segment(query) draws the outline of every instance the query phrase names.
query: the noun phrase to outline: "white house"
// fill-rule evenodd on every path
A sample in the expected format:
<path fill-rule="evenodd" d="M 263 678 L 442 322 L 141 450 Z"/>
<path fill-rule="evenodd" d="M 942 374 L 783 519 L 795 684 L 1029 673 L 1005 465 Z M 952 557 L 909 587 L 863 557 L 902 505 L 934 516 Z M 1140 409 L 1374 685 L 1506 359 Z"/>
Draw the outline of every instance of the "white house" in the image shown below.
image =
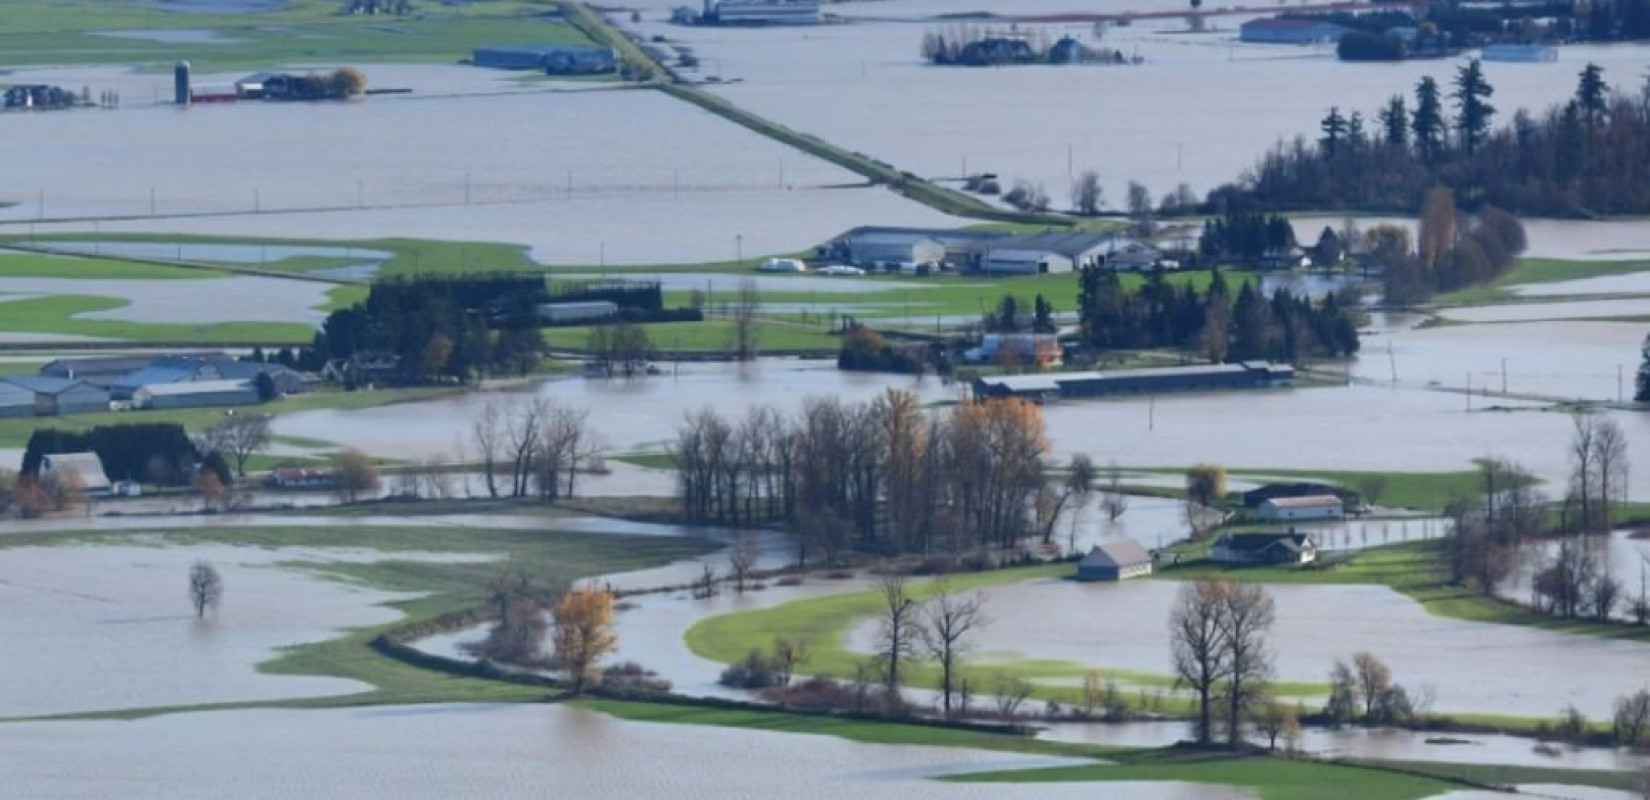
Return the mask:
<path fill-rule="evenodd" d="M 1275 521 L 1338 520 L 1344 516 L 1344 504 L 1340 498 L 1331 494 L 1322 494 L 1297 497 L 1286 497 L 1270 498 L 1261 502 L 1257 508 L 1258 515 L 1263 519 Z"/>
<path fill-rule="evenodd" d="M 1315 561 L 1317 549 L 1315 541 L 1309 535 L 1297 533 L 1292 530 L 1286 533 L 1235 533 L 1222 536 L 1213 545 L 1210 556 L 1217 562 L 1236 565 L 1274 564 L 1305 564 Z"/>

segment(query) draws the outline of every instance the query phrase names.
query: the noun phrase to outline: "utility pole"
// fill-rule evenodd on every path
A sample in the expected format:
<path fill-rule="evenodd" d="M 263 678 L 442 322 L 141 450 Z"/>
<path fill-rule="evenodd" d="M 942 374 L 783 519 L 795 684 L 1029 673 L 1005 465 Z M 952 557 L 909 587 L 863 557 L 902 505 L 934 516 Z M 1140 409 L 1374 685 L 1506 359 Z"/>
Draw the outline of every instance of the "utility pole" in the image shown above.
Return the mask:
<path fill-rule="evenodd" d="M 1507 374 L 1506 363 L 1506 358 L 1502 357 L 1500 362 L 1501 366 L 1501 393 L 1505 396 L 1508 392 Z"/>
<path fill-rule="evenodd" d="M 467 206 L 471 204 L 471 173 L 467 172 L 465 175 L 464 192 L 464 204 Z"/>
<path fill-rule="evenodd" d="M 1466 375 L 1466 389 L 1465 393 L 1466 401 L 1466 411 L 1470 413 L 1472 409 L 1471 404 L 1472 391 L 1471 374 L 1470 369 Z"/>

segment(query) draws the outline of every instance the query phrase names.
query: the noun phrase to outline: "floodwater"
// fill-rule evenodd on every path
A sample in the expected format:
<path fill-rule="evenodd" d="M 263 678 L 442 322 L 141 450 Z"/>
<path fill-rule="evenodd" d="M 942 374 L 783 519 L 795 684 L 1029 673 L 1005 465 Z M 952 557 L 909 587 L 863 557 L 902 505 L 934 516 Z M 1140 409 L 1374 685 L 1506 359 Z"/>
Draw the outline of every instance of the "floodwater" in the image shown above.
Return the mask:
<path fill-rule="evenodd" d="M 1643 272 L 1587 278 L 1540 284 L 1532 284 L 1515 287 L 1514 291 L 1521 296 L 1538 297 L 1577 295 L 1643 294 L 1650 293 L 1650 268 Z"/>
<path fill-rule="evenodd" d="M 938 783 L 929 778 L 950 773 L 1032 768 L 1078 763 L 1071 760 L 953 749 L 858 744 L 831 737 L 623 721 L 592 712 L 560 706 L 433 705 L 429 706 L 299 711 L 263 710 L 174 715 L 130 722 L 67 722 L 0 725 L 0 771 L 7 775 L 7 789 L 20 797 L 251 800 L 281 800 L 292 797 L 393 797 L 405 800 L 465 798 L 619 797 L 643 800 L 689 797 L 786 797 L 801 800 L 848 797 L 870 800 L 967 800 L 991 798 L 1138 798 L 1142 800 L 1236 800 L 1247 796 L 1238 790 L 1176 783 L 1073 784 L 1024 786 Z"/>
<path fill-rule="evenodd" d="M 1351 367 L 1352 374 L 1362 380 L 1383 383 L 1395 380 L 1404 385 L 1418 386 L 1436 383 L 1457 389 L 1471 388 L 1475 393 L 1497 395 L 1504 389 L 1515 395 L 1612 401 L 1631 398 L 1640 345 L 1649 327 L 1638 324 L 1581 320 L 1492 325 L 1456 325 L 1399 330 L 1363 339 L 1363 350 Z M 1475 408 L 1501 401 L 1496 397 L 1475 399 Z"/>
<path fill-rule="evenodd" d="M 260 674 L 254 666 L 275 657 L 280 647 L 330 639 L 343 629 L 391 622 L 401 615 L 383 603 L 410 596 L 319 579 L 300 570 L 275 567 L 282 562 L 370 561 L 386 557 L 378 553 L 297 548 L 262 549 L 208 545 L 151 545 L 17 547 L 0 552 L 0 635 L 7 642 L 6 679 L 0 682 L 0 718 L 130 708 L 347 694 L 370 688 L 352 680 Z M 217 613 L 197 621 L 186 592 L 189 568 L 202 560 L 215 566 L 224 580 L 224 599 Z M 396 552 L 395 559 L 446 558 Z"/>
<path fill-rule="evenodd" d="M 697 263 L 803 249 L 855 224 L 951 224 L 953 220 L 879 189 L 832 188 L 861 182 L 856 176 L 653 91 L 593 92 L 455 96 L 423 99 L 372 98 L 350 103 L 278 104 L 241 103 L 218 108 L 132 107 L 115 112 L 20 115 L 8 123 L 10 140 L 36 154 L 0 174 L 0 197 L 20 203 L 0 214 L 19 223 L 35 218 L 209 214 L 217 216 L 106 221 L 101 231 L 346 238 L 407 236 L 464 241 L 500 241 L 528 245 L 539 260 L 580 264 Z M 39 232 L 88 231 L 88 223 L 34 226 Z M 121 170 L 104 169 L 107 153 L 120 152 Z"/>
<path fill-rule="evenodd" d="M 1448 308 L 1439 312 L 1446 319 L 1471 323 L 1495 323 L 1577 319 L 1602 319 L 1650 316 L 1650 298 L 1528 303 Z"/>
<path fill-rule="evenodd" d="M 1536 218 L 1523 220 L 1528 244 L 1525 256 L 1566 260 L 1603 261 L 1638 261 L 1650 258 L 1650 220 L 1591 221 Z M 1323 228 L 1327 226 L 1339 232 L 1348 217 L 1342 216 L 1298 216 L 1290 218 L 1298 240 L 1308 244 L 1316 242 Z M 1377 225 L 1397 225 L 1410 230 L 1413 236 L 1416 219 L 1381 216 L 1355 216 L 1354 220 L 1361 231 Z M 1650 60 L 1650 51 L 1646 51 L 1646 58 Z"/>
<path fill-rule="evenodd" d="M 1326 683 L 1333 663 L 1363 649 L 1374 653 L 1391 666 L 1395 680 L 1415 693 L 1433 696 L 1431 711 L 1497 713 L 1521 716 L 1552 716 L 1571 703 L 1593 718 L 1607 717 L 1615 698 L 1644 688 L 1650 645 L 1560 634 L 1516 626 L 1475 623 L 1432 616 L 1412 600 L 1385 587 L 1353 585 L 1274 585 L 1267 588 L 1276 601 L 1277 619 L 1270 636 L 1279 680 Z M 1168 674 L 1170 668 L 1167 618 L 1180 583 L 1150 580 L 1111 584 L 1084 584 L 1062 579 L 1039 579 L 985 589 L 989 615 L 1012 623 L 984 627 L 975 642 L 982 660 L 1058 659 L 1104 667 Z M 874 635 L 874 621 L 855 627 L 849 643 L 862 651 Z M 1072 613 L 1049 614 L 1048 609 L 1069 609 Z"/>
<path fill-rule="evenodd" d="M 1631 619 L 1631 613 L 1628 607 L 1643 591 L 1650 595 L 1650 538 L 1632 538 L 1633 531 L 1617 530 L 1608 537 L 1590 537 L 1584 540 L 1598 558 L 1602 573 L 1611 576 L 1621 586 L 1621 597 L 1613 615 L 1620 619 Z M 1534 577 L 1550 563 L 1559 546 L 1558 541 L 1546 541 L 1526 546 L 1519 564 L 1500 591 L 1505 595 L 1521 603 L 1532 603 Z"/>
<path fill-rule="evenodd" d="M 245 40 L 223 36 L 220 32 L 206 29 L 148 29 L 142 30 L 107 31 L 92 31 L 92 35 L 123 39 L 137 40 L 170 44 L 239 44 Z"/>
<path fill-rule="evenodd" d="M 280 245 L 246 245 L 204 242 L 45 241 L 34 245 L 42 249 L 63 253 L 92 254 L 130 258 L 237 264 L 262 264 L 300 257 L 319 257 L 380 262 L 390 259 L 394 254 L 386 251 L 348 247 Z"/>
<path fill-rule="evenodd" d="M 148 280 L 0 277 L 0 300 L 10 299 L 8 295 L 72 295 L 114 298 L 128 302 L 124 306 L 103 310 L 74 314 L 73 319 L 110 320 L 165 324 L 201 324 L 243 322 L 277 322 L 318 324 L 326 315 L 318 308 L 327 302 L 328 283 L 249 276 L 219 277 L 204 275 L 198 280 Z"/>
<path fill-rule="evenodd" d="M 1537 742 L 1528 738 L 1502 735 L 1450 734 L 1446 737 L 1459 742 L 1450 744 L 1430 744 L 1425 740 L 1440 738 L 1441 734 L 1386 728 L 1371 729 L 1352 727 L 1337 729 L 1303 727 L 1301 749 L 1317 756 L 1406 761 L 1434 761 L 1477 764 L 1503 764 L 1571 769 L 1632 770 L 1650 766 L 1650 756 L 1625 749 L 1562 746 L 1536 751 Z M 1047 725 L 1039 738 L 1060 741 L 1134 747 L 1162 747 L 1188 738 L 1188 725 L 1182 721 L 1117 723 L 1059 723 Z"/>

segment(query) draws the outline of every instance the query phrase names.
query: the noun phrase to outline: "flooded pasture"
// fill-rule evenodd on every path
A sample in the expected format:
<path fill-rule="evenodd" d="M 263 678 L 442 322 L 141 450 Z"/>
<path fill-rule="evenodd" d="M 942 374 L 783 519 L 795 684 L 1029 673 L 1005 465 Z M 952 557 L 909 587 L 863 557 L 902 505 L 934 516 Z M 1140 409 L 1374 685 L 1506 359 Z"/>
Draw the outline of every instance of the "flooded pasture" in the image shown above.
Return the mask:
<path fill-rule="evenodd" d="M 325 283 L 250 276 L 220 277 L 205 275 L 200 279 L 124 280 L 61 278 L 0 278 L 0 301 L 16 295 L 48 296 L 63 295 L 112 298 L 126 302 L 118 307 L 75 314 L 73 319 L 108 320 L 163 324 L 203 324 L 257 321 L 318 324 L 326 315 L 319 308 L 327 302 L 330 285 Z"/>
<path fill-rule="evenodd" d="M 370 687 L 352 680 L 261 674 L 255 665 L 274 658 L 281 647 L 331 638 L 344 629 L 394 621 L 401 613 L 381 604 L 409 596 L 321 579 L 281 564 L 378 560 L 383 555 L 359 551 L 294 548 L 265 549 L 206 545 L 177 546 L 155 542 L 145 545 L 22 547 L 0 550 L 0 637 L 19 646 L 7 648 L 5 680 L 0 682 L 0 718 L 129 708 L 334 695 L 363 691 Z M 190 566 L 201 561 L 213 564 L 224 578 L 225 594 L 219 611 L 197 620 L 185 590 Z M 395 558 L 447 558 L 397 553 Z"/>
<path fill-rule="evenodd" d="M 950 784 L 929 780 L 943 774 L 1072 764 L 1071 760 L 943 748 L 855 744 L 832 737 L 625 721 L 566 706 L 432 705 L 428 706 L 299 711 L 257 710 L 175 715 L 128 722 L 23 723 L 0 726 L 0 771 L 7 775 L 7 788 L 22 797 L 86 798 L 276 800 L 300 796 L 439 798 L 625 797 L 640 800 L 721 795 L 819 800 L 843 797 L 889 800 L 1112 797 L 1145 800 L 1240 800 L 1244 792 L 1199 785 L 1167 783 L 1074 784 L 1029 786 Z"/>
<path fill-rule="evenodd" d="M 1496 325 L 1451 325 L 1400 330 L 1365 339 L 1363 349 L 1349 369 L 1359 379 L 1383 384 L 1395 380 L 1410 387 L 1435 383 L 1464 391 L 1468 384 L 1478 394 L 1500 395 L 1503 385 L 1508 393 L 1556 398 L 1614 401 L 1630 398 L 1638 348 L 1647 332 L 1644 325 L 1580 320 Z M 1479 407 L 1502 401 L 1499 397 L 1485 397 L 1474 402 Z"/>

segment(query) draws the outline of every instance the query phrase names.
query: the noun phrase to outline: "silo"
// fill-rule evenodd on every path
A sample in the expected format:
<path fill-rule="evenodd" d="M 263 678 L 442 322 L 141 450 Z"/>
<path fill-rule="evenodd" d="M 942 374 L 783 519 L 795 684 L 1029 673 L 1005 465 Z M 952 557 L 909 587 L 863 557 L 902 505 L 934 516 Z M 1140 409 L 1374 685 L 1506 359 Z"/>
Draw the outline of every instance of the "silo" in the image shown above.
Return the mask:
<path fill-rule="evenodd" d="M 174 81 L 175 101 L 176 105 L 188 107 L 191 103 L 190 63 L 186 61 L 178 61 L 174 69 Z"/>

